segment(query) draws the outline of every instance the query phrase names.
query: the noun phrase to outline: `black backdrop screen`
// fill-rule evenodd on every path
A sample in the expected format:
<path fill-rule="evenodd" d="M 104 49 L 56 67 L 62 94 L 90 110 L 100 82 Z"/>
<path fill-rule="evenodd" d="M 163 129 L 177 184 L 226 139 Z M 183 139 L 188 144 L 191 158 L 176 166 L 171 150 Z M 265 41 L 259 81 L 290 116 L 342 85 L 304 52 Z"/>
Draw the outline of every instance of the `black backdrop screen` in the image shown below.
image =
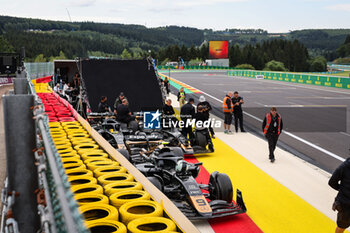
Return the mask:
<path fill-rule="evenodd" d="M 132 112 L 141 111 L 153 111 L 162 107 L 162 95 L 154 69 L 152 65 L 149 65 L 147 60 L 84 60 L 82 63 L 82 77 L 84 81 L 90 105 L 93 112 L 97 112 L 98 105 L 100 101 L 100 96 L 107 96 L 108 100 L 108 104 L 112 109 L 115 100 L 119 95 L 119 93 L 123 91 L 129 102 L 129 107 Z"/>

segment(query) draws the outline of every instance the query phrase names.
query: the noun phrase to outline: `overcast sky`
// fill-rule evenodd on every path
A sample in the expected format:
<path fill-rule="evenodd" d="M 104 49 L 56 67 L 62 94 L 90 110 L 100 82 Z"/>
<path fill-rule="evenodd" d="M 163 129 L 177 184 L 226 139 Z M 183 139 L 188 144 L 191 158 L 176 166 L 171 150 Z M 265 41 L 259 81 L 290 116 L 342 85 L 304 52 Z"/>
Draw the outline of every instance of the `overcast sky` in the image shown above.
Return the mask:
<path fill-rule="evenodd" d="M 270 32 L 287 32 L 291 30 L 317 28 L 350 28 L 350 0 L 176 0 L 172 1 L 166 0 L 77 0 L 73 1 L 63 0 L 0 0 L 0 15 L 5 15 L 46 19 L 69 21 L 68 10 L 71 16 L 72 21 L 88 21 L 118 23 L 129 24 L 140 24 L 149 27 L 172 25 L 185 26 L 201 28 L 208 28 L 219 30 L 230 28 L 259 28 L 267 30 Z"/>

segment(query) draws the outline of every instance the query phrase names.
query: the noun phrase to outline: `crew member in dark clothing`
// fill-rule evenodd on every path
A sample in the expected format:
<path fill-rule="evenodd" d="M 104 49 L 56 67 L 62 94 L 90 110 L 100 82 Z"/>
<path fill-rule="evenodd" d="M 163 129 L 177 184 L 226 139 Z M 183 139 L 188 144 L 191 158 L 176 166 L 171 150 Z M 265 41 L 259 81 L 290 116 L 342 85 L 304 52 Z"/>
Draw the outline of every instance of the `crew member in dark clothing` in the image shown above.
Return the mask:
<path fill-rule="evenodd" d="M 206 112 L 206 108 L 201 105 L 197 107 L 197 112 L 194 117 L 194 118 L 196 121 L 196 129 L 201 131 L 205 130 L 204 134 L 206 137 L 209 150 L 213 152 L 214 150 L 214 148 L 211 140 L 210 137 L 209 133 L 208 128 L 204 127 L 204 122 L 208 120 L 208 117 Z M 199 128 L 197 127 L 198 125 L 202 125 L 203 126 Z M 201 123 L 198 123 L 199 122 Z"/>
<path fill-rule="evenodd" d="M 184 122 L 184 126 L 182 129 L 182 134 L 192 142 L 193 138 L 194 138 L 194 134 L 193 134 L 191 125 L 187 123 L 194 117 L 195 113 L 195 108 L 193 107 L 194 101 L 193 97 L 192 99 L 191 97 L 188 102 L 184 105 L 181 107 L 181 111 L 180 113 L 182 122 L 183 120 Z"/>
<path fill-rule="evenodd" d="M 336 233 L 340 233 L 344 232 L 346 228 L 350 227 L 350 158 L 349 158 L 341 164 L 334 172 L 332 176 L 329 181 L 329 185 L 335 190 L 339 191 L 335 199 L 332 209 L 338 211 L 337 218 L 337 224 Z"/>
<path fill-rule="evenodd" d="M 171 99 L 167 99 L 169 100 L 166 100 L 166 103 L 163 108 L 163 114 L 167 116 L 171 116 L 175 114 L 175 112 L 171 104 L 172 104 L 172 103 Z"/>
<path fill-rule="evenodd" d="M 100 102 L 98 106 L 98 111 L 99 113 L 110 112 L 110 109 L 107 103 L 107 98 L 106 96 L 102 96 Z"/>
<path fill-rule="evenodd" d="M 212 108 L 209 102 L 207 101 L 206 100 L 204 96 L 203 95 L 199 97 L 199 103 L 197 105 L 197 112 L 200 106 L 204 107 L 203 108 L 203 114 L 208 118 L 205 120 L 209 120 L 210 114 L 210 110 L 211 112 Z M 210 125 L 209 127 L 209 130 L 212 137 L 213 138 L 215 138 L 215 134 L 213 129 Z"/>
<path fill-rule="evenodd" d="M 232 102 L 234 106 L 234 112 L 233 110 L 235 125 L 235 129 L 237 133 L 238 131 L 238 122 L 239 120 L 241 132 L 245 132 L 243 125 L 243 115 L 242 104 L 244 104 L 243 98 L 238 95 L 240 94 L 236 91 L 235 90 L 234 95 L 232 99 Z"/>
<path fill-rule="evenodd" d="M 114 111 L 116 114 L 116 110 L 118 105 L 122 104 L 123 99 L 125 99 L 127 103 L 128 106 L 128 101 L 123 92 L 120 92 L 119 96 L 117 97 L 113 106 L 114 107 Z"/>
<path fill-rule="evenodd" d="M 169 82 L 168 77 L 165 77 L 164 82 L 164 87 L 165 85 L 167 95 L 169 95 L 170 91 L 170 89 L 169 84 L 170 86 Z"/>
<path fill-rule="evenodd" d="M 270 110 L 270 113 L 266 114 L 265 118 L 263 122 L 262 127 L 264 134 L 268 141 L 269 149 L 269 158 L 272 164 L 275 160 L 274 151 L 276 147 L 279 136 L 283 129 L 283 122 L 281 116 L 277 113 L 277 109 L 273 106 Z"/>
<path fill-rule="evenodd" d="M 131 115 L 131 113 L 129 109 L 127 100 L 125 99 L 123 99 L 121 104 L 118 105 L 116 111 L 116 120 L 123 123 L 128 123 L 133 120 L 135 120 L 135 117 Z"/>

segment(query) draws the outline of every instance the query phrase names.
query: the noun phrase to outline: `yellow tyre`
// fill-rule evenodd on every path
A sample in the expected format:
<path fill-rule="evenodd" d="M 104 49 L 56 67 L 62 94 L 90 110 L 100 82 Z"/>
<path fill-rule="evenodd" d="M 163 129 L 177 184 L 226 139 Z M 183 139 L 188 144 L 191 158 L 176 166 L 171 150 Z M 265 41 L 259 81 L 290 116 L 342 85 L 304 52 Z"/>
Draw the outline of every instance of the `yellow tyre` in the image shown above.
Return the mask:
<path fill-rule="evenodd" d="M 107 233 L 127 233 L 127 229 L 125 225 L 122 223 L 117 221 L 111 220 L 102 220 L 100 221 L 90 221 L 86 223 L 87 228 L 89 229 L 91 233 L 102 233 L 100 232 Z"/>
<path fill-rule="evenodd" d="M 96 220 L 100 221 L 107 220 L 118 220 L 119 218 L 119 214 L 117 209 L 113 206 L 105 204 L 96 205 L 94 204 L 85 204 L 87 205 L 83 205 L 79 208 L 81 212 L 84 216 L 85 217 L 85 221 L 88 222 Z"/>
<path fill-rule="evenodd" d="M 134 177 L 130 174 L 126 173 L 112 173 L 110 174 L 106 174 L 99 177 L 98 178 L 98 182 L 103 186 L 107 185 L 108 184 L 124 181 L 134 181 Z"/>
<path fill-rule="evenodd" d="M 96 178 L 86 175 L 83 175 L 81 176 L 72 176 L 68 177 L 68 181 L 70 182 L 71 186 L 87 184 L 97 184 L 97 182 Z"/>
<path fill-rule="evenodd" d="M 54 141 L 55 146 L 58 147 L 56 146 L 69 145 L 71 148 L 72 146 L 71 142 L 67 139 L 61 139 L 63 140 L 58 140 Z"/>
<path fill-rule="evenodd" d="M 69 129 L 64 132 L 68 132 L 66 133 L 70 135 L 75 134 L 80 134 L 78 133 L 88 134 L 88 132 L 84 129 Z"/>
<path fill-rule="evenodd" d="M 62 126 L 60 122 L 49 122 L 49 124 L 48 124 L 50 128 L 56 128 L 61 127 L 62 129 Z"/>
<path fill-rule="evenodd" d="M 65 168 L 69 168 L 78 167 L 82 165 L 83 165 L 83 164 L 82 160 L 73 158 L 61 158 L 62 164 L 63 162 L 63 167 Z"/>
<path fill-rule="evenodd" d="M 69 121 L 65 122 L 60 122 L 62 126 L 66 126 L 73 125 L 81 126 L 80 122 L 76 121 Z"/>
<path fill-rule="evenodd" d="M 86 185 L 79 185 L 71 186 L 71 189 L 73 193 L 77 195 L 78 194 L 103 194 L 103 190 L 102 186 L 95 184 L 88 184 Z"/>
<path fill-rule="evenodd" d="M 91 150 L 93 151 L 88 151 L 81 154 L 82 159 L 85 161 L 89 159 L 98 158 L 108 158 L 108 154 L 103 152 L 98 152 L 95 150 Z"/>
<path fill-rule="evenodd" d="M 98 153 L 105 153 L 105 151 L 101 149 L 95 149 L 94 150 L 90 150 L 86 151 L 84 150 L 76 151 L 81 155 L 89 152 L 93 153 L 91 152 Z"/>
<path fill-rule="evenodd" d="M 92 158 L 85 160 L 84 161 L 85 164 L 87 164 L 99 161 L 103 161 L 112 162 L 112 160 L 108 158 L 98 157 L 96 158 Z"/>
<path fill-rule="evenodd" d="M 70 148 L 66 149 L 59 149 L 57 150 L 59 154 L 64 154 L 73 152 L 75 150 L 73 148 Z"/>
<path fill-rule="evenodd" d="M 176 232 L 176 224 L 171 220 L 167 218 L 161 217 L 146 217 L 142 218 L 138 218 L 133 220 L 128 223 L 127 227 L 130 233 L 148 233 L 152 232 L 163 233 Z"/>
<path fill-rule="evenodd" d="M 75 146 L 74 145 L 74 149 L 78 151 L 82 150 L 87 151 L 85 152 L 92 150 L 97 149 L 100 147 L 96 144 L 90 143 L 81 143 L 79 144 Z"/>
<path fill-rule="evenodd" d="M 68 158 L 79 159 L 80 161 L 81 157 L 74 151 L 73 151 L 70 153 L 60 154 L 60 157 L 63 158 Z"/>
<path fill-rule="evenodd" d="M 89 143 L 96 144 L 96 142 L 91 138 L 79 138 L 78 140 L 74 139 L 72 139 L 70 140 L 73 146 L 75 146 L 82 143 Z"/>
<path fill-rule="evenodd" d="M 78 130 L 84 130 L 84 128 L 82 126 L 78 125 L 67 125 L 63 126 L 63 127 L 65 131 Z"/>
<path fill-rule="evenodd" d="M 62 132 L 56 132 L 54 131 L 50 133 L 51 135 L 51 137 L 59 138 L 58 137 L 62 138 L 66 138 L 67 136 L 67 135 L 64 131 Z"/>
<path fill-rule="evenodd" d="M 53 134 L 53 136 L 51 133 L 51 136 L 53 140 L 62 139 L 67 139 L 67 135 L 63 134 L 58 135 L 56 134 L 57 135 Z"/>
<path fill-rule="evenodd" d="M 148 200 L 143 200 L 139 201 L 133 201 L 125 203 L 119 208 L 120 217 L 121 221 L 125 224 L 127 224 L 131 221 L 138 218 L 153 217 L 162 217 L 163 215 L 163 210 L 162 206 L 158 203 L 154 201 Z"/>
<path fill-rule="evenodd" d="M 56 145 L 56 148 L 58 151 L 63 150 L 73 150 L 72 146 L 70 145 L 72 144 L 66 144 L 64 145 Z"/>
<path fill-rule="evenodd" d="M 92 204 L 96 205 L 103 204 L 109 204 L 109 201 L 107 196 L 100 194 L 89 194 L 81 193 L 83 194 L 78 194 L 74 196 L 77 202 L 80 206 L 87 204 Z"/>
<path fill-rule="evenodd" d="M 106 166 L 104 167 L 98 168 L 94 170 L 94 173 L 96 177 L 99 177 L 106 174 L 115 173 L 125 173 L 127 172 L 126 168 L 125 168 L 121 166 Z"/>
<path fill-rule="evenodd" d="M 78 134 L 68 135 L 69 140 L 70 139 L 83 138 L 89 138 L 89 135 L 87 134 L 80 133 Z"/>
<path fill-rule="evenodd" d="M 66 132 L 61 128 L 50 128 L 50 133 L 53 134 L 66 134 Z"/>
<path fill-rule="evenodd" d="M 105 192 L 107 196 L 109 196 L 113 194 L 121 191 L 132 190 L 142 190 L 143 187 L 141 183 L 137 182 L 134 182 L 122 181 L 120 182 L 114 183 L 106 185 L 104 187 Z"/>
<path fill-rule="evenodd" d="M 75 170 L 74 172 L 74 169 L 69 169 L 65 171 L 67 172 L 66 173 L 68 177 L 82 176 L 86 176 L 93 177 L 93 175 L 92 171 L 86 169 L 82 169 L 79 171 Z"/>
<path fill-rule="evenodd" d="M 68 167 L 65 168 L 66 172 L 69 170 L 70 171 L 81 171 L 82 169 L 86 169 L 86 165 L 85 164 L 79 165 L 81 166 L 77 165 Z"/>
<path fill-rule="evenodd" d="M 119 209 L 121 205 L 125 204 L 126 202 L 144 200 L 150 200 L 151 197 L 149 193 L 145 191 L 141 190 L 129 190 L 125 191 L 121 191 L 113 194 L 109 197 L 111 204 L 112 205 Z"/>
<path fill-rule="evenodd" d="M 119 163 L 115 161 L 94 161 L 96 162 L 92 162 L 88 164 L 87 165 L 90 170 L 94 170 L 94 169 L 106 166 L 119 166 Z"/>

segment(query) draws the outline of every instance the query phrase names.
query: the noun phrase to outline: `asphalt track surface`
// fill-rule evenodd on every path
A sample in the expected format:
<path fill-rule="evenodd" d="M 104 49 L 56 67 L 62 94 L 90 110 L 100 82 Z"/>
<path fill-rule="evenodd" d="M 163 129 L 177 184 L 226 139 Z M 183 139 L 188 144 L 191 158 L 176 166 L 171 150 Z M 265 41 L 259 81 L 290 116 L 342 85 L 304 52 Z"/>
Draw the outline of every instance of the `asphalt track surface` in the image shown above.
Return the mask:
<path fill-rule="evenodd" d="M 245 103 L 242 108 L 247 114 L 244 115 L 244 122 L 246 130 L 259 136 L 263 137 L 260 120 L 264 118 L 264 113 L 255 110 L 263 107 L 267 109 L 271 106 L 277 106 L 277 108 L 296 107 L 300 108 L 317 107 L 321 107 L 324 111 L 317 111 L 318 116 L 312 116 L 309 109 L 305 115 L 304 119 L 300 119 L 300 123 L 305 125 L 314 123 L 319 124 L 320 121 L 314 120 L 314 118 L 321 118 L 324 126 L 332 128 L 332 124 L 336 124 L 339 118 L 332 109 L 334 107 L 346 107 L 346 125 L 343 126 L 344 130 L 337 132 L 319 132 L 313 131 L 284 133 L 280 136 L 279 145 L 280 147 L 329 172 L 333 172 L 338 165 L 345 159 L 349 157 L 350 139 L 350 90 L 291 83 L 268 80 L 260 80 L 249 78 L 227 76 L 225 72 L 171 72 L 170 77 L 189 85 L 202 91 L 207 99 L 213 106 L 213 114 L 223 118 L 222 107 L 222 103 L 220 102 L 228 91 L 238 91 L 244 99 Z M 195 98 L 195 104 L 198 103 L 198 97 L 202 94 L 189 94 Z M 284 128 L 294 128 L 287 125 Z M 289 111 L 288 114 L 293 114 L 293 111 Z M 177 90 L 171 89 L 176 94 Z M 169 75 L 168 71 L 163 74 Z"/>

